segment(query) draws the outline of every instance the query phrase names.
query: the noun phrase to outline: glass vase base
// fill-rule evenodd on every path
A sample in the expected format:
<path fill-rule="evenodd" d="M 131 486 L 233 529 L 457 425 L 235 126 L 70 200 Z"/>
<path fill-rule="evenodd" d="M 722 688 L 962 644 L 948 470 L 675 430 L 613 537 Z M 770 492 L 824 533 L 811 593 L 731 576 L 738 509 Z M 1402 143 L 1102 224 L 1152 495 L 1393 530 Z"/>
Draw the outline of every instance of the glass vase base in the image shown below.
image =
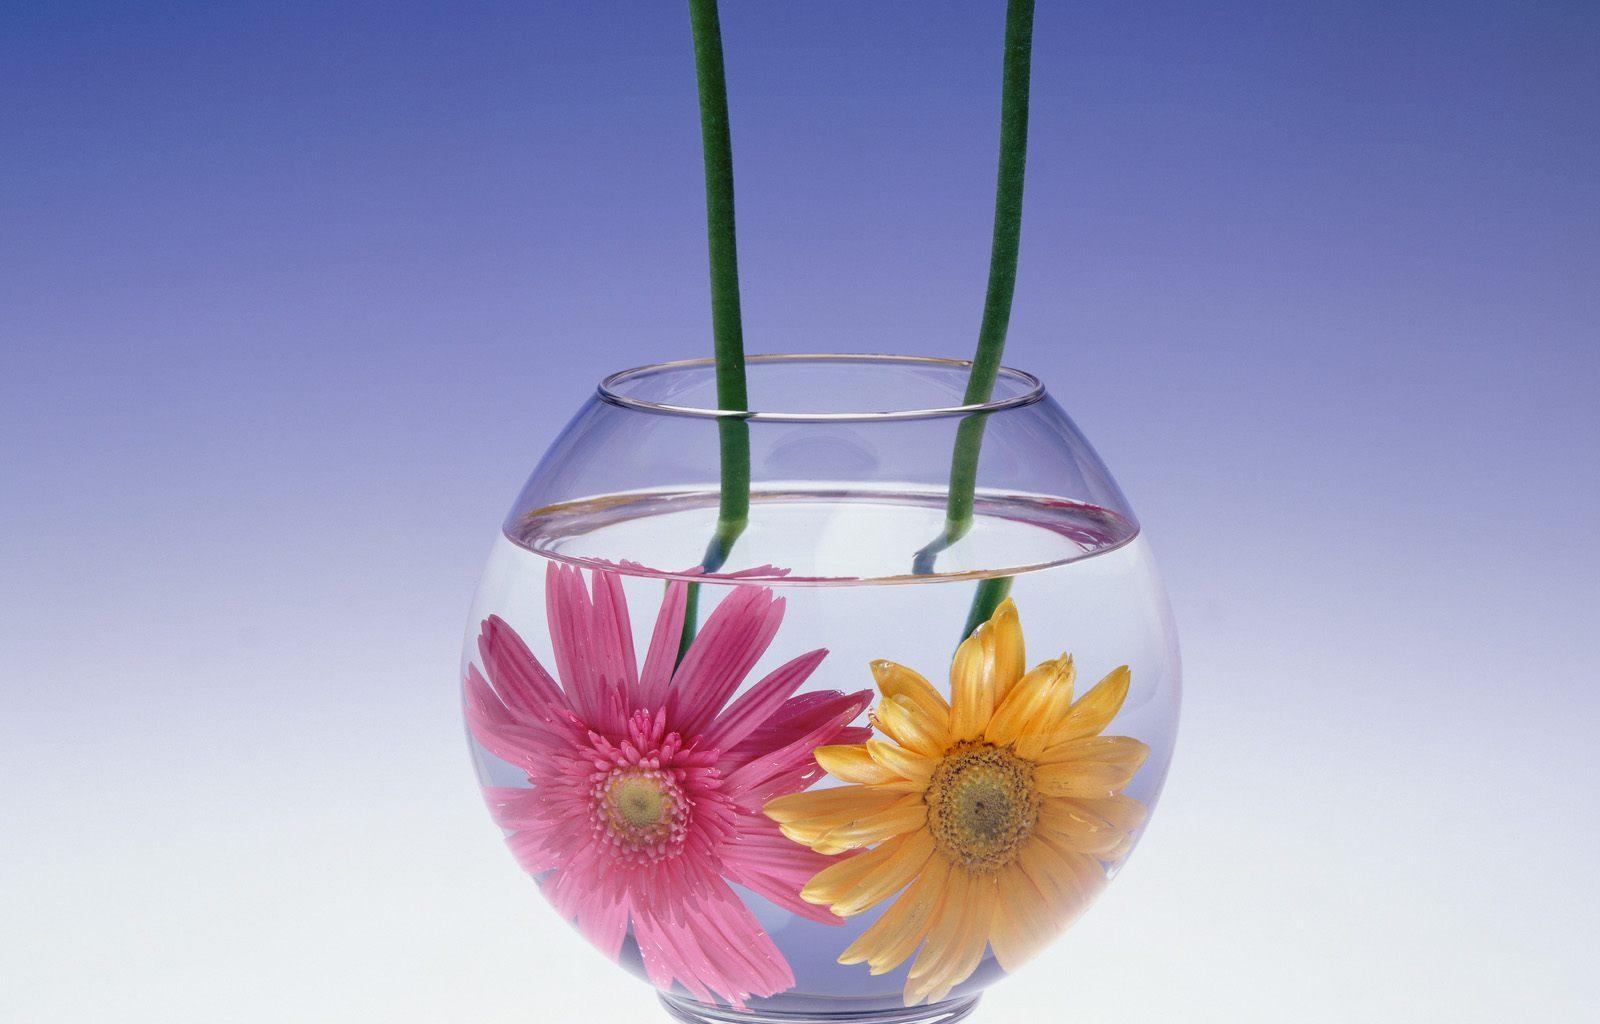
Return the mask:
<path fill-rule="evenodd" d="M 659 998 L 671 1017 L 682 1024 L 954 1024 L 967 1018 L 978 1004 L 978 996 L 954 1000 L 930 1006 L 859 1011 L 838 1010 L 809 1012 L 761 1011 L 741 1011 L 711 1006 L 663 995 Z"/>

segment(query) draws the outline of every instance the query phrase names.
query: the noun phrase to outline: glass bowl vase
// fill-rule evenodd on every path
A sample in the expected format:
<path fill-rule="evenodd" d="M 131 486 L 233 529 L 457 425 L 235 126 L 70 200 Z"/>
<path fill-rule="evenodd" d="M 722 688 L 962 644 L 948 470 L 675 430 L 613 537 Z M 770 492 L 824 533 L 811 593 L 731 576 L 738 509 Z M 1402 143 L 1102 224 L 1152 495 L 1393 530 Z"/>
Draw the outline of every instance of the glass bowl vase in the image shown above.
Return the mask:
<path fill-rule="evenodd" d="M 512 854 L 554 906 L 599 952 L 656 986 L 670 1014 L 685 1022 L 950 1022 L 969 1014 L 980 992 L 1046 950 L 1117 873 L 1143 831 L 1167 771 L 1178 717 L 1180 674 L 1175 628 L 1154 565 L 1129 504 L 1092 448 L 1034 376 L 1004 368 L 988 403 L 962 405 L 970 364 L 930 357 L 754 356 L 747 365 L 752 412 L 718 412 L 710 360 L 653 365 L 607 377 L 544 456 L 507 517 L 475 597 L 463 659 L 463 706 L 479 784 Z M 720 455 L 748 450 L 749 508 L 722 504 Z M 950 501 L 952 460 L 976 485 L 970 507 Z"/>

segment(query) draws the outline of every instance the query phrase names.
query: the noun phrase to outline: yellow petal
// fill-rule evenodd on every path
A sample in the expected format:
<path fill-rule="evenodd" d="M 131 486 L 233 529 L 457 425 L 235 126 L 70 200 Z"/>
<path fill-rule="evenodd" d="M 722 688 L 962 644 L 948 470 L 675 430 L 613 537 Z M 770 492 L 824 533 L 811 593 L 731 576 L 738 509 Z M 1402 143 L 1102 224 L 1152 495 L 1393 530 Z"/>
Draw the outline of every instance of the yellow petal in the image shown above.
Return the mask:
<path fill-rule="evenodd" d="M 1037 790 L 1046 797 L 1105 798 L 1115 795 L 1131 781 L 1149 751 L 1143 743 L 1123 737 L 1111 737 L 1135 746 L 1132 757 L 1120 757 L 1116 760 L 1069 760 L 1038 764 L 1033 775 Z"/>
<path fill-rule="evenodd" d="M 952 715 L 951 738 L 957 741 L 974 739 L 982 735 L 994 710 L 995 696 L 993 672 L 994 658 L 994 634 L 988 623 L 983 623 L 958 648 L 951 669 Z"/>
<path fill-rule="evenodd" d="M 963 928 L 975 910 L 971 894 L 973 873 L 955 866 L 950 872 L 945 887 L 945 902 L 938 917 L 932 923 L 925 942 L 910 968 L 905 989 L 905 1002 L 909 1004 L 920 1002 L 925 980 L 936 974 L 946 962 L 946 953 L 956 943 Z"/>
<path fill-rule="evenodd" d="M 866 876 L 860 879 L 853 891 L 832 905 L 833 912 L 841 916 L 852 916 L 874 906 L 897 893 L 920 874 L 934 850 L 934 841 L 927 829 L 920 829 L 897 841 L 889 857 L 873 866 Z"/>
<path fill-rule="evenodd" d="M 871 670 L 884 698 L 906 697 L 926 716 L 934 731 L 942 735 L 948 733 L 949 726 L 950 706 L 943 696 L 925 677 L 908 667 L 886 660 L 879 660 L 871 663 Z"/>
<path fill-rule="evenodd" d="M 1042 764 L 1071 762 L 1084 763 L 1101 763 L 1127 768 L 1131 775 L 1148 759 L 1149 749 L 1147 745 L 1131 737 L 1095 735 L 1053 744 L 1038 760 Z"/>
<path fill-rule="evenodd" d="M 1040 893 L 1051 925 L 1059 933 L 1081 914 L 1105 882 L 1103 873 L 1099 874 L 1100 883 L 1096 885 L 1085 864 L 1092 866 L 1095 872 L 1100 872 L 1097 863 L 1087 856 L 1058 850 L 1042 837 L 1036 835 L 1033 841 L 1026 843 L 1019 852 L 1016 863 Z"/>
<path fill-rule="evenodd" d="M 874 787 L 849 785 L 827 789 L 816 790 L 782 796 L 768 802 L 762 810 L 767 816 L 781 825 L 795 825 L 819 834 L 830 829 L 888 808 L 903 798 L 903 794 Z"/>
<path fill-rule="evenodd" d="M 1064 655 L 1065 665 L 1062 676 L 1048 692 L 1036 715 L 1024 724 L 1014 746 L 1017 755 L 1029 760 L 1037 760 L 1047 747 L 1059 738 L 1061 729 L 1071 707 L 1076 677 L 1076 668 L 1070 656 Z"/>
<path fill-rule="evenodd" d="M 872 785 L 895 781 L 899 776 L 892 769 L 881 764 L 871 756 L 865 744 L 819 746 L 815 749 L 814 754 L 821 768 L 844 782 Z"/>
<path fill-rule="evenodd" d="M 1035 833 L 1035 838 L 1019 851 L 1016 865 L 1032 884 L 1040 897 L 1038 909 L 1045 919 L 1042 929 L 1055 936 L 1067 930 L 1106 886 L 1106 876 L 1096 860 L 1085 854 L 1059 850 Z"/>
<path fill-rule="evenodd" d="M 1017 609 L 1012 599 L 1007 597 L 997 608 L 989 620 L 990 627 L 994 633 L 994 677 L 995 701 L 997 705 L 1003 701 L 1010 690 L 1022 677 L 1026 669 L 1026 660 L 1024 638 Z"/>
<path fill-rule="evenodd" d="M 896 968 L 911 956 L 941 913 L 946 896 L 946 883 L 950 874 L 949 863 L 940 855 L 929 859 L 923 871 L 900 898 L 896 901 L 839 956 L 839 963 L 849 965 L 867 962 L 871 975 L 880 975 Z"/>
<path fill-rule="evenodd" d="M 838 825 L 819 834 L 810 822 L 780 825 L 780 829 L 791 839 L 810 845 L 815 852 L 831 855 L 874 844 L 923 827 L 926 822 L 927 807 L 919 794 L 905 795 L 891 792 L 889 796 L 900 797 L 901 802 L 881 811 Z"/>
<path fill-rule="evenodd" d="M 870 716 L 878 729 L 906 748 L 929 757 L 940 758 L 948 747 L 946 738 L 929 718 L 921 712 L 911 700 L 905 697 L 899 696 L 882 700 Z"/>
<path fill-rule="evenodd" d="M 1012 866 L 998 873 L 996 899 L 990 937 L 990 944 L 1002 969 L 1013 973 L 1059 935 L 1059 931 L 1051 917 L 1045 899 L 1018 867 Z"/>
<path fill-rule="evenodd" d="M 1113 827 L 1125 833 L 1135 831 L 1145 822 L 1148 813 L 1146 807 L 1135 799 L 1124 794 L 1106 798 L 1070 800 L 1064 802 L 1084 813 L 1097 815 Z"/>
<path fill-rule="evenodd" d="M 1061 928 L 1066 929 L 1108 884 L 1104 869 L 1098 859 L 1093 856 L 1060 848 L 1048 836 L 1037 836 L 1034 845 L 1050 847 L 1068 875 L 1062 877 L 1064 903 L 1054 911 L 1059 915 Z"/>
<path fill-rule="evenodd" d="M 1103 822 L 1105 827 L 1115 830 L 1119 838 L 1117 842 L 1094 854 L 1098 859 L 1110 862 L 1118 860 L 1131 851 L 1136 833 L 1147 817 L 1147 809 L 1138 801 L 1131 797 L 1119 794 L 1108 798 L 1062 799 L 1048 801 L 1049 804 L 1073 808 L 1073 815 Z M 1059 845 L 1067 845 L 1064 839 Z"/>
<path fill-rule="evenodd" d="M 953 987 L 971 976 L 981 961 L 988 939 L 996 889 L 994 876 L 988 873 L 976 874 L 958 870 L 952 873 L 952 883 L 943 918 L 930 932 L 926 943 L 909 972 L 905 990 L 905 1002 L 909 1005 L 938 1002 L 946 998 Z"/>
<path fill-rule="evenodd" d="M 973 893 L 974 910 L 962 932 L 957 944 L 951 951 L 948 962 L 938 986 L 930 988 L 925 995 L 927 1003 L 936 1003 L 945 1000 L 953 988 L 970 978 L 981 963 L 991 935 L 996 888 L 995 876 L 988 874 L 980 876 Z"/>
<path fill-rule="evenodd" d="M 864 745 L 869 755 L 882 769 L 892 772 L 897 778 L 916 783 L 919 791 L 926 786 L 937 764 L 937 759 L 918 755 L 892 743 L 873 738 Z"/>
<path fill-rule="evenodd" d="M 1049 709 L 1061 703 L 1063 691 L 1069 706 L 1074 673 L 1071 657 L 1065 656 L 1045 662 L 1026 674 L 1012 689 L 991 718 L 985 732 L 985 740 L 1000 747 L 1012 744 L 1027 730 L 1039 729 L 1043 724 Z"/>
<path fill-rule="evenodd" d="M 831 905 L 845 898 L 865 878 L 895 854 L 909 837 L 892 839 L 872 849 L 853 856 L 840 858 L 816 874 L 801 890 L 801 897 L 812 904 Z"/>
<path fill-rule="evenodd" d="M 1128 694 L 1131 675 L 1127 666 L 1121 666 L 1110 673 L 1072 706 L 1055 737 L 1057 741 L 1095 735 L 1103 731 L 1120 710 Z"/>
<path fill-rule="evenodd" d="M 1069 800 L 1056 799 L 1044 801 L 1039 814 L 1036 829 L 1050 838 L 1056 846 L 1068 850 L 1108 858 L 1124 841 L 1127 834 L 1101 816 L 1084 811 Z"/>

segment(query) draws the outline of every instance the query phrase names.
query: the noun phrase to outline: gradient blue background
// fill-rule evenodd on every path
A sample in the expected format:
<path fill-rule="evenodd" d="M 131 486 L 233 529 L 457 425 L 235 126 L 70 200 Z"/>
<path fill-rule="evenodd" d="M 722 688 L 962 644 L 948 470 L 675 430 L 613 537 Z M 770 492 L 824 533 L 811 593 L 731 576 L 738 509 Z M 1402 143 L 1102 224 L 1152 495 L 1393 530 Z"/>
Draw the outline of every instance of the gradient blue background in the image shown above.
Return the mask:
<path fill-rule="evenodd" d="M 471 781 L 456 709 L 457 648 L 475 576 L 505 507 L 542 449 L 603 371 L 708 351 L 701 170 L 688 28 L 682 4 L 9 4 L 0 11 L 0 1018 L 17 1021 L 650 1021 L 651 999 L 563 930 L 496 842 Z M 1189 687 L 1179 758 L 1147 843 L 1053 963 L 996 989 L 978 1020 L 1594 1020 L 1600 860 L 1600 555 L 1600 6 L 1592 3 L 1046 4 L 1038 14 L 1027 215 L 1008 362 L 1040 373 L 1119 474 L 1163 560 L 1183 636 Z M 731 3 L 725 18 L 750 350 L 969 354 L 981 305 L 995 164 L 1000 3 Z"/>

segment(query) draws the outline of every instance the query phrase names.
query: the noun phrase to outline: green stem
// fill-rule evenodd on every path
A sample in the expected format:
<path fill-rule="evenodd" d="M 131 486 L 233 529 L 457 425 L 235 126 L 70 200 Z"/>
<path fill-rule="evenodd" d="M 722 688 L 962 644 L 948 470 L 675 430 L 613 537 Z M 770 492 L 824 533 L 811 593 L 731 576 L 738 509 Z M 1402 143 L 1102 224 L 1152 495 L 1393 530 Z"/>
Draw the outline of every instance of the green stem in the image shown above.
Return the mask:
<path fill-rule="evenodd" d="M 997 577 L 981 581 L 974 596 L 967 620 L 963 628 L 962 637 L 966 638 L 991 617 L 1000 604 L 1010 593 L 1013 577 Z"/>
<path fill-rule="evenodd" d="M 706 194 L 710 279 L 717 401 L 720 410 L 744 411 L 748 408 L 737 255 L 732 150 L 719 14 L 716 0 L 689 0 L 700 114 Z M 748 522 L 751 474 L 748 424 L 742 419 L 728 418 L 718 421 L 720 453 L 720 498 L 717 525 L 701 565 L 708 573 L 720 569 Z M 698 584 L 691 584 L 679 656 L 686 650 L 697 630 Z"/>
<path fill-rule="evenodd" d="M 965 405 L 983 404 L 991 399 L 1001 363 L 1014 294 L 1019 250 L 1027 140 L 1034 0 L 1008 0 L 1005 36 L 999 159 L 989 277 L 978 342 L 964 398 Z M 959 427 L 953 453 L 944 532 L 916 553 L 913 569 L 918 574 L 932 574 L 936 557 L 971 530 L 978 466 L 987 414 L 966 416 Z M 1010 578 L 986 581 L 975 596 L 963 638 L 988 617 L 1010 589 Z"/>

